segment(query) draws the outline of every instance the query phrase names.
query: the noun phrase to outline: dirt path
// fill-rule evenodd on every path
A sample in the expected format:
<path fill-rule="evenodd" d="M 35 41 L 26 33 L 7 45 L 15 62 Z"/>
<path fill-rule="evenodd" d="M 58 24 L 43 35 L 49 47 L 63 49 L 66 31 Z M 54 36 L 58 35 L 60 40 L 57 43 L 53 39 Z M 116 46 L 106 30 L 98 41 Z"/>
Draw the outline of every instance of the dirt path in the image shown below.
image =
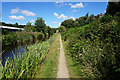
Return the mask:
<path fill-rule="evenodd" d="M 69 78 L 69 75 L 66 62 L 64 51 L 61 38 L 61 34 L 60 37 L 60 47 L 61 45 L 60 50 L 60 54 L 58 67 L 57 78 Z"/>

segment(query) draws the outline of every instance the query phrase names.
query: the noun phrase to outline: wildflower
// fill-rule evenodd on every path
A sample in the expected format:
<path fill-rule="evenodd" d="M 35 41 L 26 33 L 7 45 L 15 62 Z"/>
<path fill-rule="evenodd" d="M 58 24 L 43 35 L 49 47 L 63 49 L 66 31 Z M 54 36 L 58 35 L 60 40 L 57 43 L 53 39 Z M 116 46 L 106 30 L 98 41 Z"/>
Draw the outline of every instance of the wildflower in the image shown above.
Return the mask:
<path fill-rule="evenodd" d="M 68 29 L 66 28 L 64 29 L 62 30 L 65 31 Z"/>

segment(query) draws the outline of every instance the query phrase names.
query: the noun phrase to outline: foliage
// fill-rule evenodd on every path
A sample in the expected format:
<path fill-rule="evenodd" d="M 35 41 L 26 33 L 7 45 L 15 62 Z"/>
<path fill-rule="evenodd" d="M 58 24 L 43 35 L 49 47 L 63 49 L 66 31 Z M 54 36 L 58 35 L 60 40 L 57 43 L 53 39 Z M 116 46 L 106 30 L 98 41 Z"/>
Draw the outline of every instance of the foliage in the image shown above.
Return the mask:
<path fill-rule="evenodd" d="M 70 28 L 83 26 L 92 22 L 98 19 L 100 17 L 95 17 L 92 13 L 89 17 L 88 14 L 88 12 L 86 15 L 75 20 L 71 19 L 66 20 L 61 23 L 61 26 L 65 26 L 65 28 Z"/>
<path fill-rule="evenodd" d="M 56 38 L 54 40 L 54 42 L 53 42 L 51 47 L 50 48 L 49 53 L 47 57 L 43 63 L 39 68 L 35 76 L 35 78 L 53 78 L 57 77 L 57 72 L 58 68 L 57 70 L 58 66 L 58 61 L 59 57 L 60 49 L 57 48 L 60 48 L 59 35 L 60 34 L 56 34 Z"/>
<path fill-rule="evenodd" d="M 2 79 L 7 79 L 11 78 L 14 79 L 18 79 L 16 80 L 23 78 L 21 79 L 26 78 L 34 78 L 34 74 L 35 75 L 37 71 L 39 66 L 42 62 L 46 56 L 50 47 L 50 46 L 53 42 L 56 36 L 57 35 L 53 35 L 53 37 L 52 37 L 48 40 L 46 41 L 41 43 L 37 43 L 33 45 L 27 47 L 26 51 L 25 52 L 21 54 L 22 53 L 17 54 L 19 53 L 13 54 L 14 56 L 14 60 L 12 59 L 7 59 L 6 64 L 5 62 L 5 66 L 3 66 L 2 73 Z"/>
<path fill-rule="evenodd" d="M 69 28 L 76 27 L 76 24 L 74 20 L 72 19 L 68 19 L 70 20 L 66 20 L 60 24 L 62 25 L 60 26 L 65 26 L 65 28 Z"/>
<path fill-rule="evenodd" d="M 35 25 L 30 25 L 32 24 L 28 22 L 25 27 L 25 31 L 30 32 L 39 32 L 43 33 L 45 38 L 47 38 L 51 36 L 51 34 L 52 36 L 54 32 L 55 34 L 56 30 L 55 28 L 50 28 L 50 26 L 46 26 L 45 21 L 40 17 L 39 16 L 35 22 Z"/>
<path fill-rule="evenodd" d="M 66 43 L 67 48 L 70 54 L 76 65 L 82 64 L 89 72 L 86 76 L 86 78 L 90 78 L 99 79 L 104 80 L 102 79 L 109 80 L 116 80 L 120 79 L 119 77 L 120 73 L 119 68 L 120 70 L 120 42 L 120 28 L 119 24 L 120 16 L 115 16 L 107 15 L 105 16 L 99 20 L 94 21 L 89 24 L 84 26 L 67 29 L 66 31 L 62 32 L 62 39 L 67 42 Z M 93 74 L 92 76 L 90 75 Z M 118 12 L 117 14 L 119 14 Z"/>
<path fill-rule="evenodd" d="M 108 14 L 109 15 L 104 15 L 106 16 L 102 17 L 101 22 L 103 23 L 107 23 L 113 20 L 113 19 L 112 15 Z"/>
<path fill-rule="evenodd" d="M 45 39 L 44 34 L 39 32 L 10 32 L 10 33 L 6 35 L 2 35 L 2 42 L 3 46 L 8 45 L 16 45 L 21 43 L 25 43 L 23 42 L 30 40 L 34 40 L 32 39 L 37 40 L 38 39 L 42 41 L 43 40 Z"/>
<path fill-rule="evenodd" d="M 42 28 L 46 26 L 45 21 L 40 17 L 39 16 L 35 22 L 35 26 L 37 26 L 37 28 Z"/>
<path fill-rule="evenodd" d="M 3 42 L 3 46 L 8 45 L 20 43 L 24 43 L 22 42 L 35 39 L 43 40 L 47 39 L 55 33 L 57 29 L 55 28 L 51 28 L 48 26 L 46 26 L 45 21 L 40 17 L 39 16 L 35 22 L 35 27 L 33 24 L 32 26 L 30 22 L 28 22 L 24 28 L 25 29 L 24 32 L 20 31 L 17 31 L 15 32 L 4 29 L 2 29 L 2 31 L 3 39 L 2 37 Z M 4 26 L 7 26 L 5 22 L 4 24 L 2 21 L 2 25 Z M 17 22 L 15 25 L 17 26 L 15 27 L 19 26 Z"/>
<path fill-rule="evenodd" d="M 114 15 L 118 12 L 120 12 L 120 5 L 120 1 L 118 0 L 119 2 L 113 2 L 115 1 L 111 2 L 108 2 L 107 9 L 106 10 L 106 14 Z"/>
<path fill-rule="evenodd" d="M 8 24 L 4 22 L 0 22 L 1 25 L 3 26 L 16 27 L 20 28 L 24 28 L 25 25 L 18 25 L 18 23 L 12 24 L 8 23 L 10 24 Z"/>
<path fill-rule="evenodd" d="M 58 26 L 58 30 L 61 32 L 66 28 L 64 26 L 60 26 L 59 28 Z"/>

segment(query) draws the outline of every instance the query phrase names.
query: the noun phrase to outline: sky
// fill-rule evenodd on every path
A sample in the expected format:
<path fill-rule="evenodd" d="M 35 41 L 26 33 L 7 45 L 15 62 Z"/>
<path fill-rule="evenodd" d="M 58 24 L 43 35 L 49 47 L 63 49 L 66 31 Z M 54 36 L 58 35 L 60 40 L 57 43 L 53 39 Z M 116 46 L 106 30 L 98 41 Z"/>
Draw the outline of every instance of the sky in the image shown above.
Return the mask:
<path fill-rule="evenodd" d="M 84 16 L 85 16 L 88 12 L 90 16 L 92 14 L 96 15 L 102 13 L 104 14 L 106 10 L 107 6 L 107 2 L 2 2 L 2 22 L 14 24 L 17 23 L 20 25 L 24 25 L 28 22 L 31 22 L 34 26 L 34 23 L 37 18 L 38 17 L 42 17 L 45 21 L 46 25 L 52 27 L 52 28 L 56 28 L 60 26 L 61 22 L 63 22 L 65 20 L 73 18 L 72 19 L 74 20 L 79 17 Z"/>

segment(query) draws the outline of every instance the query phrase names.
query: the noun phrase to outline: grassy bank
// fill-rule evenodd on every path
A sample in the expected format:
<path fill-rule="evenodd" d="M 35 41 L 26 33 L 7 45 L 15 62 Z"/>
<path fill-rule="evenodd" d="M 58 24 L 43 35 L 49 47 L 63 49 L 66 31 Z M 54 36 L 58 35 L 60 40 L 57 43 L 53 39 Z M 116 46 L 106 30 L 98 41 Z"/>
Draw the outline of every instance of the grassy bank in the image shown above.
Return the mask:
<path fill-rule="evenodd" d="M 49 51 L 49 53 L 46 58 L 44 62 L 43 63 L 42 65 L 41 63 L 41 67 L 40 65 L 39 70 L 37 74 L 36 73 L 36 78 L 56 78 L 57 74 L 57 73 L 58 59 L 60 51 L 59 47 L 60 49 L 59 35 L 57 34 L 56 38 L 51 47 Z"/>
<path fill-rule="evenodd" d="M 14 60 L 10 59 L 7 60 L 5 64 L 5 66 L 3 66 L 2 71 L 2 78 L 5 79 L 11 78 L 15 79 L 26 78 L 34 78 L 35 75 L 37 71 L 39 66 L 45 58 L 48 52 L 51 45 L 55 39 L 57 34 L 56 34 L 54 35 L 50 38 L 50 39 L 46 41 L 41 43 L 37 43 L 33 45 L 27 47 L 27 49 L 21 56 L 20 52 L 18 55 L 18 53 L 14 54 Z"/>
<path fill-rule="evenodd" d="M 67 65 L 69 72 L 69 73 L 71 80 L 74 80 L 76 78 L 80 78 L 81 80 L 85 78 L 86 77 L 88 72 L 90 71 L 86 69 L 85 68 L 84 66 L 80 64 L 78 65 L 77 63 L 77 66 L 75 62 L 76 60 L 72 58 L 68 50 L 67 49 L 66 42 L 62 41 L 63 43 L 65 53 Z"/>
<path fill-rule="evenodd" d="M 0 80 L 2 77 L 2 69 L 1 60 L 0 63 Z"/>

